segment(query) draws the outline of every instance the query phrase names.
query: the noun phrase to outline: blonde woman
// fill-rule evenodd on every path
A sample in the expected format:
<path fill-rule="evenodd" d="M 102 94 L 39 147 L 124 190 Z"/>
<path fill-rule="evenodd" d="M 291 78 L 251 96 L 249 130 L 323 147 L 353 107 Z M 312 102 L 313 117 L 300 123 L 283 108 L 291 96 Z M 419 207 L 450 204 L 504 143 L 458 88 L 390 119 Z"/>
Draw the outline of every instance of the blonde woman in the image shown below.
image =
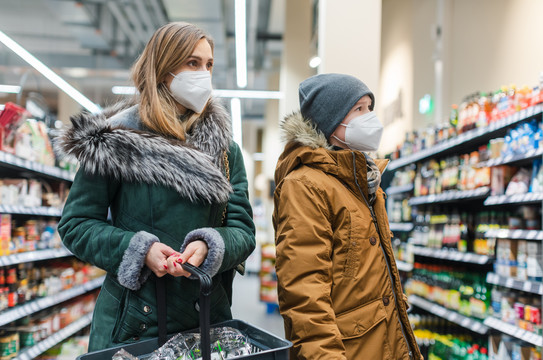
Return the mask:
<path fill-rule="evenodd" d="M 230 122 L 227 112 L 211 95 L 211 78 L 213 66 L 213 41 L 199 27 L 186 23 L 170 23 L 157 30 L 134 65 L 132 78 L 139 94 L 135 105 L 111 113 L 94 116 L 83 114 L 72 117 L 72 127 L 63 133 L 57 144 L 59 150 L 66 155 L 76 157 L 80 164 L 59 224 L 59 231 L 65 245 L 79 258 L 105 270 L 107 274 L 95 307 L 91 330 L 89 350 L 93 351 L 154 337 L 158 334 L 156 282 L 164 280 L 168 334 L 199 327 L 198 298 L 200 285 L 178 264 L 187 262 L 204 270 L 214 278 L 211 296 L 211 323 L 231 319 L 231 293 L 234 268 L 248 257 L 255 247 L 254 227 L 248 195 L 247 182 L 241 151 L 232 140 Z M 108 208 L 112 217 L 108 221 Z"/>

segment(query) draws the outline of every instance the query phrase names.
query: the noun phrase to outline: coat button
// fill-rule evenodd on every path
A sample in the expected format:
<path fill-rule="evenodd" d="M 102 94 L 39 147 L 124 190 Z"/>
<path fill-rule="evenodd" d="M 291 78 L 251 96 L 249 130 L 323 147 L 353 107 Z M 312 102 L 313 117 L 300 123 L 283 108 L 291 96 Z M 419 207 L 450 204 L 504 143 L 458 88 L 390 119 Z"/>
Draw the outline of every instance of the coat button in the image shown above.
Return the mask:
<path fill-rule="evenodd" d="M 385 296 L 383 298 L 383 304 L 386 306 L 388 306 L 390 302 L 389 297 Z"/>
<path fill-rule="evenodd" d="M 371 245 L 375 245 L 377 242 L 376 238 L 374 237 L 370 237 L 370 238 L 369 240 Z"/>
<path fill-rule="evenodd" d="M 140 330 L 145 330 L 147 329 L 147 325 L 145 323 L 141 323 L 139 327 L 140 327 Z"/>
<path fill-rule="evenodd" d="M 143 310 L 145 313 L 149 313 L 151 310 L 150 306 L 146 305 L 145 305 L 143 309 Z"/>

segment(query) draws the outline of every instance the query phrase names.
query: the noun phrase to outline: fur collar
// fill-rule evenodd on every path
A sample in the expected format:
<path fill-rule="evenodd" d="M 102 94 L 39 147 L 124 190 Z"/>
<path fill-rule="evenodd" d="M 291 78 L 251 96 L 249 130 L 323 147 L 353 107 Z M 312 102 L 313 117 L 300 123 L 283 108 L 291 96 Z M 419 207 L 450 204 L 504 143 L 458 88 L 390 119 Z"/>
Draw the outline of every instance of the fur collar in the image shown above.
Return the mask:
<path fill-rule="evenodd" d="M 85 113 L 70 117 L 72 127 L 62 131 L 55 141 L 55 148 L 60 157 L 74 157 L 79 161 L 81 168 L 90 174 L 112 177 L 119 181 L 158 184 L 172 188 L 192 202 L 203 201 L 209 203 L 227 201 L 232 190 L 230 183 L 223 174 L 223 154 L 229 147 L 232 137 L 229 117 L 226 111 L 216 100 L 212 99 L 193 130 L 184 142 L 167 138 L 145 130 L 142 126 L 137 109 L 133 107 L 120 112 L 121 108 L 117 107 L 96 115 Z M 108 120 L 114 115 L 114 121 Z"/>
<path fill-rule="evenodd" d="M 330 145 L 322 132 L 316 128 L 316 126 L 302 116 L 301 112 L 298 111 L 286 116 L 280 124 L 280 128 L 282 131 L 282 140 L 288 143 L 291 142 L 297 142 L 304 146 L 307 146 L 313 149 L 322 148 L 332 150 L 332 146 Z"/>

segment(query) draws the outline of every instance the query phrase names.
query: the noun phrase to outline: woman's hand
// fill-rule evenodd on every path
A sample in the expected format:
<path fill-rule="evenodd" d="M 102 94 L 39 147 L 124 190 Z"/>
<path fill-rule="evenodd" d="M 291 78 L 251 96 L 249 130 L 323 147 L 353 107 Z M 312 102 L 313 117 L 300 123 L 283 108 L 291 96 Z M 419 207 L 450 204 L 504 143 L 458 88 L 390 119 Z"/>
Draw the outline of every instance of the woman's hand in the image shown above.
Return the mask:
<path fill-rule="evenodd" d="M 167 245 L 159 242 L 154 242 L 151 246 L 148 251 L 145 258 L 145 264 L 157 277 L 161 277 L 168 273 L 168 263 L 167 259 L 171 254 L 176 252 L 172 248 Z"/>
<path fill-rule="evenodd" d="M 208 248 L 207 243 L 201 240 L 197 240 L 189 243 L 185 249 L 183 253 L 176 252 L 172 254 L 167 259 L 167 272 L 174 276 L 182 276 L 189 277 L 191 274 L 183 269 L 179 263 L 188 263 L 196 267 L 200 266 L 206 258 L 208 253 Z"/>

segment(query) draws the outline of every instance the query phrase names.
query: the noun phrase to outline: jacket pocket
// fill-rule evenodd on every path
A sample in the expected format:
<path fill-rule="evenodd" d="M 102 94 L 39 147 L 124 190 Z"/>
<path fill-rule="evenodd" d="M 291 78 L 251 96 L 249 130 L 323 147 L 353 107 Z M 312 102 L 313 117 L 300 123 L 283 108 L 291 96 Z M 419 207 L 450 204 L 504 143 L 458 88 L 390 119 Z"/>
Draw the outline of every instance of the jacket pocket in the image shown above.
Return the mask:
<path fill-rule="evenodd" d="M 153 321 L 149 318 L 153 313 L 152 308 L 146 304 L 134 294 L 130 291 L 126 291 L 123 301 L 121 310 L 121 314 L 115 330 L 113 338 L 115 343 L 131 343 L 140 340 L 144 335 Z"/>
<path fill-rule="evenodd" d="M 386 312 L 381 299 L 377 299 L 369 303 L 367 303 L 357 308 L 339 314 L 336 318 L 337 324 L 343 339 L 346 340 L 361 337 L 376 326 L 386 318 Z"/>

